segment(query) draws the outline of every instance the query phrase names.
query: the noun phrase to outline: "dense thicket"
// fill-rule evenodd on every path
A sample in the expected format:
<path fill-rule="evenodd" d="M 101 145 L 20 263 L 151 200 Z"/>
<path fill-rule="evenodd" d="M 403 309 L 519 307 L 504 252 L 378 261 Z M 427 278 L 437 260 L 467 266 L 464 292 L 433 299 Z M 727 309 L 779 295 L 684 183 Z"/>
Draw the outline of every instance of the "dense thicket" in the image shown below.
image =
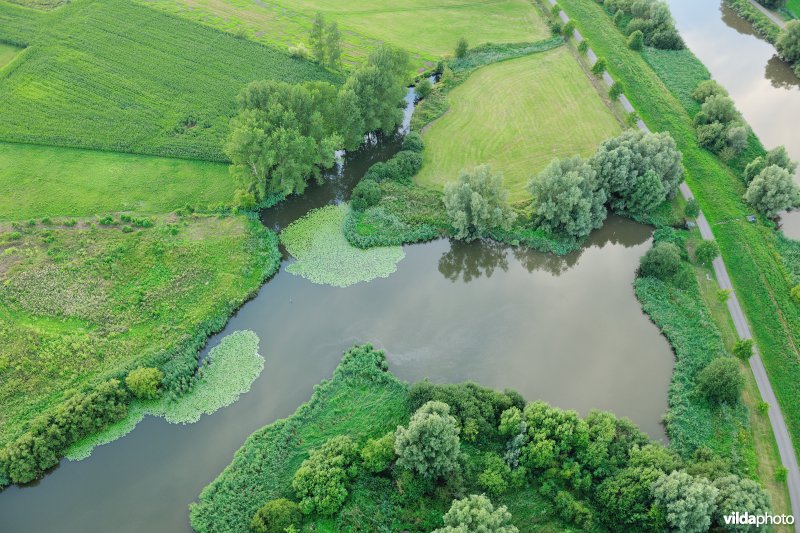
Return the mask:
<path fill-rule="evenodd" d="M 655 48 L 676 50 L 686 47 L 676 28 L 667 3 L 660 0 L 605 0 L 604 5 L 614 17 L 615 21 L 625 34 L 629 36 L 638 31 L 642 32 L 645 44 Z"/>
<path fill-rule="evenodd" d="M 734 103 L 723 87 L 713 80 L 706 80 L 697 85 L 692 94 L 692 98 L 701 105 L 700 111 L 695 115 L 694 120 L 698 141 L 701 146 L 721 155 L 724 159 L 729 159 L 745 149 L 748 144 L 749 128 L 736 108 Z"/>

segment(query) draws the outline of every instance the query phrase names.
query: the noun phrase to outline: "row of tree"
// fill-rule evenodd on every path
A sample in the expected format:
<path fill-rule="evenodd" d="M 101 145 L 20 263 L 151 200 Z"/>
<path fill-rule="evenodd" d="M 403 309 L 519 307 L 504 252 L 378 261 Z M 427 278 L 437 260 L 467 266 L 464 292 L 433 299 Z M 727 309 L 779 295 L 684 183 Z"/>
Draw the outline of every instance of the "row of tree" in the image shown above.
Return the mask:
<path fill-rule="evenodd" d="M 644 43 L 655 48 L 677 50 L 686 47 L 676 27 L 668 6 L 665 2 L 658 0 L 599 0 L 614 17 L 614 22 L 629 37 L 637 32 L 641 33 Z"/>
<path fill-rule="evenodd" d="M 232 162 L 232 170 L 241 183 L 238 199 L 243 206 L 251 207 L 272 195 L 302 193 L 311 177 L 319 178 L 323 169 L 333 167 L 335 150 L 357 148 L 363 142 L 364 134 L 371 131 L 393 132 L 402 117 L 402 102 L 405 94 L 409 60 L 407 53 L 385 44 L 372 52 L 363 66 L 353 72 L 340 88 L 326 82 L 309 82 L 297 85 L 272 80 L 251 82 L 237 97 L 239 112 L 231 121 L 229 134 L 223 149 Z"/>
<path fill-rule="evenodd" d="M 701 110 L 693 117 L 698 139 L 700 145 L 729 159 L 739 153 L 746 148 L 750 131 L 744 120 L 736 108 L 735 104 L 723 87 L 713 80 L 707 80 L 700 83 L 695 89 L 692 94 L 693 99 L 701 104 Z"/>

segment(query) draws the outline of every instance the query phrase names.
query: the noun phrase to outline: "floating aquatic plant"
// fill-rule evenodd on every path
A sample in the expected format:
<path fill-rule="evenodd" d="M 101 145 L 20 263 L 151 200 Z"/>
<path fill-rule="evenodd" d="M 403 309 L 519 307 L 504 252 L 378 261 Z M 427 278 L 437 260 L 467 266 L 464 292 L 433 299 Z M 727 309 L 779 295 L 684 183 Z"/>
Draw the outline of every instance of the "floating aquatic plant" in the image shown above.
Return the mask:
<path fill-rule="evenodd" d="M 127 417 L 101 431 L 73 444 L 65 454 L 69 460 L 81 460 L 89 457 L 95 447 L 114 441 L 130 433 L 146 415 L 161 416 L 171 423 L 182 424 L 197 422 L 203 414 L 210 414 L 237 401 L 240 395 L 248 391 L 263 369 L 265 359 L 258 354 L 259 338 L 254 332 L 247 330 L 232 333 L 224 337 L 217 346 L 212 349 L 208 356 L 210 363 L 206 368 L 203 376 L 195 385 L 191 391 L 176 400 L 161 399 L 149 401 L 135 401 L 130 405 Z"/>
<path fill-rule="evenodd" d="M 359 282 L 372 280 L 379 277 L 387 277 L 396 271 L 398 262 L 404 258 L 405 254 L 401 246 L 378 247 L 367 249 L 360 249 L 351 245 L 345 237 L 342 227 L 349 208 L 346 204 L 337 206 L 328 206 L 314 210 L 285 228 L 281 234 L 281 241 L 296 261 L 287 267 L 288 272 L 306 278 L 314 283 L 345 287 Z"/>

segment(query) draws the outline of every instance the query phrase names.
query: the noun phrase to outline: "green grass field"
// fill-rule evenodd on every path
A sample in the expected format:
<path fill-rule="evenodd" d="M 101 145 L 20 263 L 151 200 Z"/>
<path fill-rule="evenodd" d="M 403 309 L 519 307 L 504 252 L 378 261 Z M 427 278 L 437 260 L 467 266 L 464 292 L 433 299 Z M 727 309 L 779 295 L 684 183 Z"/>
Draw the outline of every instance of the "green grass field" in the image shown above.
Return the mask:
<path fill-rule="evenodd" d="M 593 153 L 602 141 L 619 133 L 621 128 L 568 50 L 563 48 L 482 67 L 447 95 L 451 108 L 444 116 L 431 124 L 424 134 L 426 144 L 425 163 L 416 178 L 421 185 L 441 188 L 444 183 L 456 179 L 460 170 L 484 163 L 490 163 L 494 170 L 503 172 L 511 201 L 519 201 L 529 197 L 526 187 L 529 178 L 541 170 L 554 158 L 579 154 L 585 156 Z"/>
<path fill-rule="evenodd" d="M 599 5 L 581 0 L 560 0 L 560 4 L 577 25 L 598 55 L 607 59 L 609 73 L 622 83 L 631 102 L 652 130 L 671 132 L 683 154 L 687 182 L 691 187 L 713 229 L 740 302 L 743 306 L 788 427 L 795 443 L 795 450 L 800 452 L 800 391 L 797 386 L 800 379 L 800 309 L 789 295 L 794 284 L 777 249 L 775 231 L 765 224 L 749 224 L 744 217 L 753 211 L 742 201 L 744 187 L 739 175 L 742 161 L 737 168 L 730 168 L 712 154 L 698 146 L 691 117 L 678 99 L 639 54 L 629 49 L 625 39 Z"/>
<path fill-rule="evenodd" d="M 141 0 L 152 6 L 228 31 L 246 31 L 252 39 L 262 42 L 289 46 L 307 42 L 312 19 L 317 11 L 323 12 L 329 20 L 336 20 L 343 32 L 345 44 L 345 61 L 356 62 L 377 42 L 387 42 L 408 50 L 416 55 L 418 59 L 432 61 L 443 55 L 452 53 L 458 38 L 464 35 L 472 46 L 488 42 L 513 42 L 539 40 L 550 33 L 528 0 L 412 0 L 401 5 L 389 0 L 376 0 L 367 4 L 343 0 L 271 0 L 256 2 L 245 0 Z"/>
<path fill-rule="evenodd" d="M 229 119 L 235 112 L 235 95 L 251 80 L 271 78 L 292 82 L 311 80 L 338 81 L 338 77 L 308 62 L 291 58 L 283 52 L 124 0 L 81 0 L 40 16 L 39 29 L 25 39 L 30 41 L 24 60 L 16 62 L 13 72 L 0 79 L 0 140 L 213 160 L 225 160 L 221 148 Z M 12 28 L 26 10 L 0 2 L 0 18 Z"/>
<path fill-rule="evenodd" d="M 23 220 L 33 218 L 65 216 L 78 217 L 122 211 L 132 211 L 144 214 L 168 213 L 188 204 L 202 209 L 220 203 L 231 203 L 237 181 L 229 174 L 227 165 L 219 163 L 43 146 L 7 143 L 0 143 L 0 221 Z"/>
<path fill-rule="evenodd" d="M 0 68 L 1 68 L 8 64 L 21 50 L 19 47 L 9 44 L 0 42 Z"/>
<path fill-rule="evenodd" d="M 72 228 L 40 225 L 0 229 L 0 367 L 0 447 L 19 435 L 28 421 L 62 401 L 66 391 L 86 387 L 140 365 L 159 365 L 167 375 L 193 370 L 196 354 L 208 335 L 222 328 L 232 312 L 276 270 L 279 258 L 276 237 L 255 220 L 244 217 L 197 217 L 181 218 L 158 217 L 153 228 L 125 228 L 125 221 L 105 226 L 84 221 Z"/>

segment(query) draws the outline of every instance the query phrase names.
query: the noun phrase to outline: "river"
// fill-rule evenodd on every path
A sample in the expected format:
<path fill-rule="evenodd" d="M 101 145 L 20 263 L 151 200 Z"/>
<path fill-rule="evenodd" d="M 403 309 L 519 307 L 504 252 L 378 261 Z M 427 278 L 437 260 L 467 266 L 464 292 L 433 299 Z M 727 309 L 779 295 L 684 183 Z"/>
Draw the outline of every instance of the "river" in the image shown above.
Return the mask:
<path fill-rule="evenodd" d="M 718 1 L 699 0 L 667 0 L 680 32 L 689 47 L 706 66 L 714 78 L 726 88 L 747 121 L 768 149 L 784 144 L 793 159 L 800 161 L 800 82 L 788 64 L 778 58 L 775 48 L 769 43 L 758 37 L 750 23 L 742 19 L 729 8 Z M 787 236 L 800 239 L 800 212 L 792 212 L 782 216 L 782 225 Z M 800 169 L 796 178 L 800 181 Z"/>
<path fill-rule="evenodd" d="M 651 228 L 612 216 L 581 250 L 563 258 L 486 243 L 452 243 L 446 239 L 405 247 L 406 255 L 392 276 L 344 289 L 314 284 L 284 271 L 290 260 L 284 261 L 278 274 L 232 318 L 224 332 L 211 338 L 206 351 L 232 330 L 251 329 L 259 335 L 266 364 L 263 373 L 237 403 L 191 425 L 172 425 L 159 418 L 147 417 L 130 435 L 95 450 L 90 458 L 77 462 L 65 461 L 41 481 L 29 487 L 10 487 L 0 495 L 0 531 L 27 532 L 169 532 L 189 530 L 187 506 L 226 465 L 251 432 L 292 412 L 311 395 L 314 385 L 330 376 L 342 354 L 353 343 L 370 342 L 387 350 L 390 370 L 403 380 L 416 381 L 427 377 L 436 382 L 473 380 L 490 387 L 518 389 L 528 400 L 540 399 L 585 413 L 595 407 L 629 417 L 655 438 L 665 438 L 661 422 L 674 360 L 668 343 L 642 312 L 631 288 L 638 260 L 650 246 Z M 379 142 L 346 157 L 343 166 L 304 196 L 266 211 L 261 219 L 270 227 L 281 228 L 314 207 L 346 199 L 352 186 L 371 163 L 388 158 L 398 147 L 397 139 Z"/>

